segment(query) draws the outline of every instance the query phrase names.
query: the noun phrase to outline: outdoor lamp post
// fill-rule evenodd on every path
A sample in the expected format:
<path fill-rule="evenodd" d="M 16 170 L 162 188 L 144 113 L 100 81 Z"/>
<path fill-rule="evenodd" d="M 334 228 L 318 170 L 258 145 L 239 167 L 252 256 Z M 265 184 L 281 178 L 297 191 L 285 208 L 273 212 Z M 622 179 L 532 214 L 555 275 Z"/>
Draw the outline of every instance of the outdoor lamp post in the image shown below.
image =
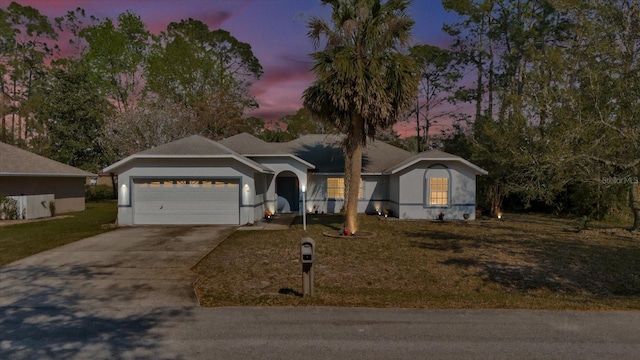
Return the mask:
<path fill-rule="evenodd" d="M 303 221 L 303 230 L 306 231 L 306 186 L 304 185 L 303 184 L 301 188 L 303 195 L 302 199 Z"/>

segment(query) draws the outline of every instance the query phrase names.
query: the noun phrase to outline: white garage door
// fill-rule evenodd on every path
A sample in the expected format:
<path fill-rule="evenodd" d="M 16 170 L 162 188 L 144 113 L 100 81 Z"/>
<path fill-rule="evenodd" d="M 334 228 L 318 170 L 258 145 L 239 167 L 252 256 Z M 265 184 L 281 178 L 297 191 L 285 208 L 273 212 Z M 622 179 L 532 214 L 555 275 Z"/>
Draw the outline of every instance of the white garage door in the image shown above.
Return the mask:
<path fill-rule="evenodd" d="M 234 179 L 224 180 L 215 179 L 209 180 L 177 179 L 149 180 L 134 180 L 134 224 L 239 224 L 239 181 Z"/>

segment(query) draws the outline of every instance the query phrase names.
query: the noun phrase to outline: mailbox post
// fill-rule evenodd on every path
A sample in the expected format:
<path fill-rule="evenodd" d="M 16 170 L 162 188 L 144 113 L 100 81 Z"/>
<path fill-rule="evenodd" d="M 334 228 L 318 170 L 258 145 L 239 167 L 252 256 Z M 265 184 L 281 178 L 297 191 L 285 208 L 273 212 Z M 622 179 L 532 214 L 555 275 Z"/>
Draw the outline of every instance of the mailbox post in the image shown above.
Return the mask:
<path fill-rule="evenodd" d="M 313 239 L 309 237 L 306 237 L 301 239 L 301 252 L 302 274 L 303 292 L 303 296 L 313 296 L 314 286 L 313 264 L 315 256 L 315 243 Z"/>

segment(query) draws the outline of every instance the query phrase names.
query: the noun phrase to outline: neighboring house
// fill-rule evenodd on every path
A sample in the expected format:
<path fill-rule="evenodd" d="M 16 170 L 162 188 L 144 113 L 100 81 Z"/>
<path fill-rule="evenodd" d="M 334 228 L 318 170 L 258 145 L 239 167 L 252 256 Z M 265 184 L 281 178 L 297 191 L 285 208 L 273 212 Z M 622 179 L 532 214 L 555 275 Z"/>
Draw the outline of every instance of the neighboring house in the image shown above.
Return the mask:
<path fill-rule="evenodd" d="M 333 135 L 308 135 L 286 143 L 267 143 L 245 132 L 216 142 L 199 136 L 191 136 L 132 155 L 104 169 L 104 173 L 118 173 L 118 220 L 120 225 L 159 224 L 245 224 L 260 220 L 266 211 L 274 213 L 301 213 L 303 191 L 306 191 L 306 212 L 338 213 L 344 204 L 344 158 L 341 146 L 342 137 Z M 431 151 L 413 154 L 379 140 L 368 144 L 364 152 L 358 211 L 364 213 L 385 213 L 403 219 L 436 219 L 441 212 L 445 219 L 475 219 L 476 196 L 476 176 L 488 173 L 465 159 L 440 151 Z"/>
<path fill-rule="evenodd" d="M 85 210 L 85 186 L 86 178 L 95 175 L 80 169 L 43 157 L 22 149 L 0 142 L 0 195 L 15 197 L 21 196 L 30 202 L 40 196 L 49 196 L 42 199 L 54 198 L 56 214 Z M 41 199 L 36 205 L 40 207 L 46 207 L 47 212 L 50 208 Z M 26 218 L 50 216 L 50 211 L 47 215 L 30 215 Z M 36 210 L 32 204 L 28 209 L 30 213 Z"/>

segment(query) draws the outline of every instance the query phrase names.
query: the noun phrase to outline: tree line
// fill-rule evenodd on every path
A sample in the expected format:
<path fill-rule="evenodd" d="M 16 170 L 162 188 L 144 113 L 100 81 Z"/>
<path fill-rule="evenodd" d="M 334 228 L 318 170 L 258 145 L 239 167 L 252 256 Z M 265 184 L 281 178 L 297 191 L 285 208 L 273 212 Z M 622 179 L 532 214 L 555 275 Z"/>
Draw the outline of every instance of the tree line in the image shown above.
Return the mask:
<path fill-rule="evenodd" d="M 156 35 L 152 34 L 138 15 L 129 11 L 122 13 L 115 19 L 99 19 L 78 8 L 61 17 L 50 19 L 32 7 L 13 2 L 0 12 L 0 140 L 35 152 L 67 164 L 95 172 L 114 161 L 138 151 L 195 133 L 216 139 L 261 126 L 260 119 L 245 117 L 246 111 L 257 107 L 256 101 L 248 92 L 251 82 L 260 78 L 263 71 L 249 44 L 241 42 L 223 29 L 210 30 L 202 21 L 190 19 L 170 23 L 165 30 Z"/>
<path fill-rule="evenodd" d="M 601 217 L 613 208 L 623 205 L 632 210 L 635 229 L 640 229 L 640 67 L 640 3 L 636 0 L 443 0 L 444 8 L 458 15 L 459 20 L 442 28 L 454 39 L 450 51 L 454 56 L 451 65 L 469 73 L 465 86 L 459 86 L 451 97 L 457 101 L 470 101 L 474 106 L 473 114 L 458 114 L 455 129 L 444 142 L 445 150 L 464 156 L 489 171 L 489 176 L 479 178 L 479 189 L 485 206 L 494 214 L 506 206 Z"/>
<path fill-rule="evenodd" d="M 506 208 L 529 208 L 559 213 L 565 212 L 592 217 L 601 216 L 625 202 L 633 215 L 635 231 L 640 228 L 640 2 L 636 0 L 442 0 L 443 8 L 457 15 L 458 21 L 444 25 L 443 30 L 454 40 L 448 50 L 428 45 L 412 45 L 409 36 L 413 23 L 407 11 L 411 2 L 403 0 L 323 0 L 332 8 L 331 23 L 316 18 L 309 21 L 309 36 L 319 49 L 312 55 L 316 80 L 303 96 L 305 106 L 346 133 L 347 177 L 358 178 L 361 148 L 398 121 L 410 121 L 416 124 L 416 151 L 436 147 L 430 142 L 429 129 L 442 118 L 454 118 L 454 127 L 440 142 L 443 149 L 468 159 L 489 171 L 489 175 L 478 178 L 479 202 L 489 213 L 496 214 Z M 357 226 L 354 211 L 349 212 L 349 203 L 358 201 L 352 195 L 348 200 L 346 226 L 354 230 Z"/>

